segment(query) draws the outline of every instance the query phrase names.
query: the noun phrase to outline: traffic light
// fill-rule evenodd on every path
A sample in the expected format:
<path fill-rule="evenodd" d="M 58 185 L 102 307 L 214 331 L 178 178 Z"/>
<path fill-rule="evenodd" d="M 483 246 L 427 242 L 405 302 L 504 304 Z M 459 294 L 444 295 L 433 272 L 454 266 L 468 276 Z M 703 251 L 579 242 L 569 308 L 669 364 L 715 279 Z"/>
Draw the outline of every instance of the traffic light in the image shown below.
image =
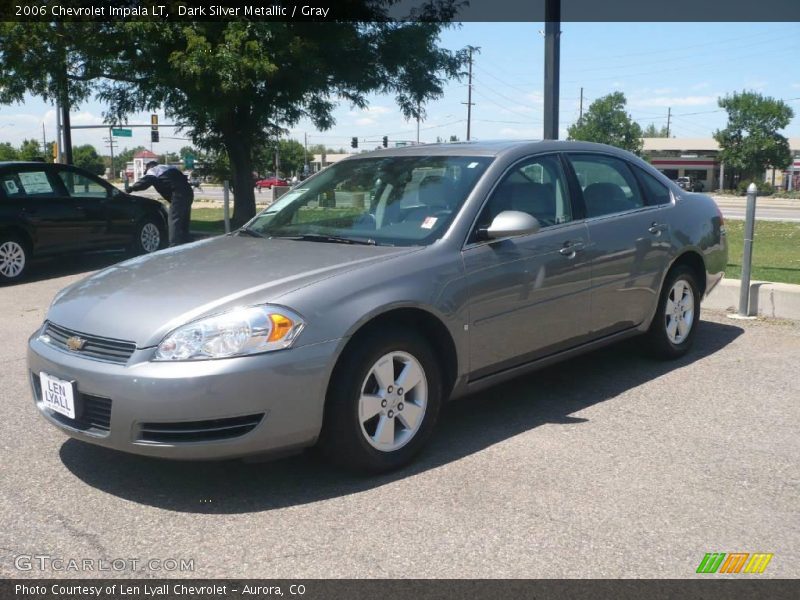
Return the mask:
<path fill-rule="evenodd" d="M 384 148 L 387 148 L 388 146 L 388 136 L 383 136 L 382 140 L 382 144 Z"/>
<path fill-rule="evenodd" d="M 351 142 L 351 147 L 355 149 L 358 148 L 358 138 L 356 137 L 352 137 Z"/>
<path fill-rule="evenodd" d="M 158 119 L 158 114 L 151 114 L 151 143 L 159 142 Z"/>

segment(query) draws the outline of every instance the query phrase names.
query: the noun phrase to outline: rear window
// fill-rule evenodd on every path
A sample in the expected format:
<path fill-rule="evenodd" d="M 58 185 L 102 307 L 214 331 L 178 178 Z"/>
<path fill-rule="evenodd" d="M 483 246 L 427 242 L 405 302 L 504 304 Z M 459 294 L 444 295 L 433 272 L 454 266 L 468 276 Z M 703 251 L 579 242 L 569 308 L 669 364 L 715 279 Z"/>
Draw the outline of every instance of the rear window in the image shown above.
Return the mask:
<path fill-rule="evenodd" d="M 8 172 L 0 174 L 0 187 L 7 198 L 47 197 L 51 197 L 56 195 L 55 191 L 47 172 L 43 170 L 29 170 L 31 171 Z"/>

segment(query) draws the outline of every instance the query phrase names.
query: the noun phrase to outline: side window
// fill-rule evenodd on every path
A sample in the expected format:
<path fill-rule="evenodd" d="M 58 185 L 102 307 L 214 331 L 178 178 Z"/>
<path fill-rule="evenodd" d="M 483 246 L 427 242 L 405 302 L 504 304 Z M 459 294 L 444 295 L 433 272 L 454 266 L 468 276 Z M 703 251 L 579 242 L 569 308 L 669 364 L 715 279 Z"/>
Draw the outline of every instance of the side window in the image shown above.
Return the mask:
<path fill-rule="evenodd" d="M 636 172 L 643 186 L 645 193 L 648 205 L 657 205 L 668 204 L 671 200 L 671 196 L 668 188 L 654 177 L 642 169 L 636 168 Z"/>
<path fill-rule="evenodd" d="M 510 210 L 525 212 L 535 217 L 542 227 L 546 227 L 571 221 L 573 217 L 563 170 L 558 156 L 550 155 L 533 158 L 523 162 L 506 175 L 494 191 L 484 207 L 478 220 L 478 228 L 488 227 L 496 216 L 503 211 Z"/>
<path fill-rule="evenodd" d="M 25 198 L 52 197 L 56 195 L 51 181 L 46 171 L 40 170 L 41 171 L 32 170 L 30 171 L 9 172 L 0 175 L 0 184 L 6 197 L 10 199 Z"/>
<path fill-rule="evenodd" d="M 569 157 L 583 192 L 584 201 L 586 205 L 587 217 L 595 217 L 627 211 L 643 207 L 644 202 L 639 189 L 638 183 L 624 161 L 609 156 L 584 154 L 571 154 Z"/>
<path fill-rule="evenodd" d="M 61 170 L 57 173 L 63 183 L 70 197 L 89 198 L 106 198 L 108 195 L 108 189 L 98 181 L 75 172 L 68 170 Z"/>

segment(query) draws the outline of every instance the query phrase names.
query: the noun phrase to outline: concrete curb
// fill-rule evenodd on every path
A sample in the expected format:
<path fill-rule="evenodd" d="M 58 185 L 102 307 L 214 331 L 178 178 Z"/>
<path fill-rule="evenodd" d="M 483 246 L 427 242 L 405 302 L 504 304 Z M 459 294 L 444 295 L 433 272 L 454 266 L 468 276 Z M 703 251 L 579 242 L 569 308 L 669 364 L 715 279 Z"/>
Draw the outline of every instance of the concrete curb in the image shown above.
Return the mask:
<path fill-rule="evenodd" d="M 796 320 L 800 320 L 800 285 L 756 281 L 752 281 L 750 285 L 749 315 Z M 705 308 L 734 312 L 738 309 L 741 280 L 723 279 L 702 303 Z"/>

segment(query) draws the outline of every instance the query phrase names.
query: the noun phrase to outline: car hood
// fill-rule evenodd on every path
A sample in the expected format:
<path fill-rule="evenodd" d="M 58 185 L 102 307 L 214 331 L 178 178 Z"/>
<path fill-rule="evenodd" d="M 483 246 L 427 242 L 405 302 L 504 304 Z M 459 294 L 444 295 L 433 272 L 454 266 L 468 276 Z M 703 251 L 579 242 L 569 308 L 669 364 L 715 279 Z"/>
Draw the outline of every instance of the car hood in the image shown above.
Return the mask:
<path fill-rule="evenodd" d="M 92 335 L 132 341 L 140 348 L 156 345 L 171 330 L 199 317 L 220 312 L 236 306 L 276 302 L 282 295 L 338 274 L 416 251 L 420 248 L 353 245 L 279 239 L 261 239 L 232 235 L 218 237 L 132 259 L 105 269 L 62 290 L 50 308 L 47 319 L 66 328 Z"/>

